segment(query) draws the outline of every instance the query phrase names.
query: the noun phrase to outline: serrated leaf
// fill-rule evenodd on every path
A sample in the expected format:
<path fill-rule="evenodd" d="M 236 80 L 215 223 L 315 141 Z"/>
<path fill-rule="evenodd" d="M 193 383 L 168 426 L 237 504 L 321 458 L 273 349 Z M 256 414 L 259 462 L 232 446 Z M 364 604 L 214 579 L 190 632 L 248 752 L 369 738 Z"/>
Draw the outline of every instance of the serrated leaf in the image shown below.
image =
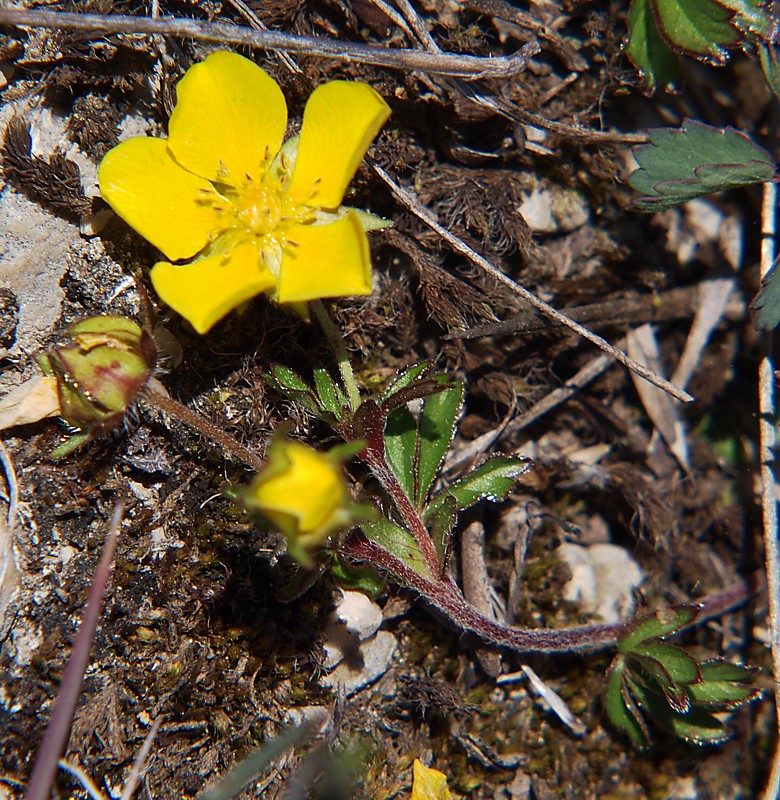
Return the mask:
<path fill-rule="evenodd" d="M 427 565 L 418 543 L 410 532 L 386 519 L 379 519 L 361 523 L 360 527 L 366 537 L 384 549 L 410 569 L 427 579 L 434 577 Z"/>
<path fill-rule="evenodd" d="M 604 702 L 608 717 L 613 726 L 627 735 L 638 749 L 644 749 L 650 745 L 649 737 L 646 732 L 646 727 L 639 711 L 633 702 L 626 703 L 624 696 L 624 665 L 620 656 L 614 663 L 608 675 Z"/>
<path fill-rule="evenodd" d="M 344 395 L 339 390 L 328 371 L 322 368 L 315 368 L 314 373 L 314 381 L 317 395 L 322 406 L 325 410 L 329 411 L 335 415 L 338 420 L 342 417 L 345 400 Z"/>
<path fill-rule="evenodd" d="M 652 639 L 664 637 L 675 633 L 691 622 L 696 614 L 696 609 L 692 607 L 663 608 L 652 615 L 634 623 L 631 629 L 622 636 L 618 644 L 618 651 L 623 654 L 630 653 L 633 648 L 642 642 Z"/>
<path fill-rule="evenodd" d="M 385 426 L 385 454 L 387 461 L 405 493 L 410 499 L 414 497 L 415 477 L 415 460 L 417 448 L 418 432 L 417 421 L 405 405 L 396 409 L 389 414 Z"/>
<path fill-rule="evenodd" d="M 760 690 L 754 683 L 754 674 L 751 669 L 719 660 L 701 663 L 700 667 L 703 681 L 688 687 L 691 700 L 695 703 L 714 710 L 729 710 L 740 706 L 754 699 L 759 696 Z"/>
<path fill-rule="evenodd" d="M 650 0 L 632 0 L 628 18 L 629 38 L 626 48 L 626 53 L 644 81 L 647 94 L 652 94 L 658 87 L 671 91 L 676 90 L 681 82 L 681 72 L 678 58 L 670 49 L 659 34 L 650 6 Z"/>
<path fill-rule="evenodd" d="M 676 52 L 687 55 L 714 66 L 721 66 L 728 61 L 728 49 L 738 46 L 741 37 L 738 31 L 732 23 L 734 12 L 714 0 L 651 0 L 655 20 L 660 34 L 670 48 Z"/>
<path fill-rule="evenodd" d="M 646 714 L 661 728 L 672 735 L 694 744 L 700 745 L 721 744 L 730 737 L 730 730 L 715 717 L 699 707 L 692 706 L 686 714 L 677 713 L 667 704 L 663 695 L 648 688 L 632 678 L 628 678 L 630 690 Z"/>
<path fill-rule="evenodd" d="M 731 188 L 774 180 L 778 168 L 771 155 L 744 134 L 730 127 L 719 129 L 687 118 L 679 129 L 662 128 L 648 130 L 652 144 L 636 147 L 633 154 L 641 167 L 628 176 L 628 184 L 641 195 L 633 201 L 633 207 L 645 211 L 656 211 L 672 207 L 696 197 Z"/>
<path fill-rule="evenodd" d="M 665 671 L 675 683 L 687 684 L 696 683 L 702 679 L 698 664 L 686 651 L 676 645 L 656 640 L 650 640 L 637 645 L 631 651 L 632 656 L 642 656 L 658 662 L 662 665 Z"/>
<path fill-rule="evenodd" d="M 504 500 L 514 486 L 517 480 L 531 468 L 530 460 L 513 457 L 493 456 L 452 484 L 436 496 L 425 510 L 426 520 L 448 496 L 454 497 L 459 510 L 467 509 L 483 498 L 495 501 Z"/>
<path fill-rule="evenodd" d="M 771 331 L 780 324 L 780 259 L 777 259 L 761 282 L 761 289 L 751 303 L 751 309 L 756 312 L 755 317 L 755 326 L 758 330 Z"/>
<path fill-rule="evenodd" d="M 398 391 L 408 386 L 423 375 L 431 366 L 430 362 L 426 361 L 414 365 L 399 374 L 395 380 L 386 388 L 380 400 L 380 405 Z"/>
<path fill-rule="evenodd" d="M 464 391 L 462 384 L 458 384 L 424 399 L 419 425 L 419 441 L 417 457 L 417 482 L 415 496 L 418 507 L 423 507 L 429 491 L 443 460 L 454 434 L 456 422 L 462 405 Z"/>
<path fill-rule="evenodd" d="M 331 563 L 331 571 L 335 579 L 341 588 L 363 592 L 374 600 L 385 590 L 385 580 L 370 566 L 352 564 L 334 554 Z"/>

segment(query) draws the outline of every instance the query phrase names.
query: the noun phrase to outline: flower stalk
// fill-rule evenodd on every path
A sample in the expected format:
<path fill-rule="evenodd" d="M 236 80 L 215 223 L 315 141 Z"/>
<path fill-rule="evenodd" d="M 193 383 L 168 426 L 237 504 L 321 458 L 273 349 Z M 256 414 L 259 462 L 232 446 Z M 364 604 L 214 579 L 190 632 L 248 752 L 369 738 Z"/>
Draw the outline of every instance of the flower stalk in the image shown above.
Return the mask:
<path fill-rule="evenodd" d="M 352 412 L 357 411 L 361 401 L 360 392 L 350 360 L 348 356 L 345 341 L 340 331 L 336 326 L 321 300 L 314 300 L 310 306 L 332 349 L 336 358 L 338 367 L 347 395 Z"/>

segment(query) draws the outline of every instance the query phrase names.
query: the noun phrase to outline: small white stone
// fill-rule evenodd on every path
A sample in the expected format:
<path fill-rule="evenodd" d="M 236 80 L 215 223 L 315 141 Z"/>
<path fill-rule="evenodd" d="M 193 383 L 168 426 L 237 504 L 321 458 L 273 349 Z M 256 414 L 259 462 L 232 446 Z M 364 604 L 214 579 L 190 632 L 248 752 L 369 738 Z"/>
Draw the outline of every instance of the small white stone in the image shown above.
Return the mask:
<path fill-rule="evenodd" d="M 615 623 L 629 616 L 633 609 L 633 590 L 642 584 L 644 577 L 641 567 L 624 548 L 611 544 L 595 544 L 587 547 L 565 542 L 556 551 L 557 556 L 571 569 L 572 579 L 564 586 L 564 596 L 567 600 L 578 603 L 584 611 L 597 614 L 607 623 Z"/>
<path fill-rule="evenodd" d="M 385 631 L 379 631 L 373 638 L 362 643 L 359 649 L 359 658 L 355 660 L 351 659 L 343 662 L 321 680 L 322 685 L 328 688 L 335 688 L 339 685 L 343 685 L 345 693 L 349 696 L 372 684 L 382 676 L 389 668 L 394 654 L 397 648 L 397 642 L 394 635 Z"/>
<path fill-rule="evenodd" d="M 375 634 L 382 624 L 383 617 L 381 608 L 363 593 L 355 591 L 343 591 L 343 596 L 336 608 L 336 616 L 348 630 L 354 632 L 361 641 L 367 639 Z"/>

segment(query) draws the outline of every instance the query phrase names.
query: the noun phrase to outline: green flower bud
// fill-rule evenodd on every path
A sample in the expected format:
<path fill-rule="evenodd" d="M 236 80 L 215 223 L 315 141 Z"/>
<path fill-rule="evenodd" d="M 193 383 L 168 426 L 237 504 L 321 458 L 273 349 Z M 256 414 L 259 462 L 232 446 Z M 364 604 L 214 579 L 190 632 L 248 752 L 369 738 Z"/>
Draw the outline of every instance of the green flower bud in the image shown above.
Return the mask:
<path fill-rule="evenodd" d="M 49 368 L 56 378 L 61 418 L 90 437 L 111 429 L 120 424 L 124 416 L 152 375 L 157 361 L 157 351 L 151 334 L 129 319 L 116 316 L 101 316 L 87 319 L 71 327 L 68 333 L 72 343 L 53 347 L 41 366 Z"/>

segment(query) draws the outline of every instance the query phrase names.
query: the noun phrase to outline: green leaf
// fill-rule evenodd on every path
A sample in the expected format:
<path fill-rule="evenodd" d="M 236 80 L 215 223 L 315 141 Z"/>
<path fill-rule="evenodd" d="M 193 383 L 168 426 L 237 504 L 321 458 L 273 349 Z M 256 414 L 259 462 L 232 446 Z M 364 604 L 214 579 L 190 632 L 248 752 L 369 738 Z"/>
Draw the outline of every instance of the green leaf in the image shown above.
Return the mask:
<path fill-rule="evenodd" d="M 624 697 L 624 661 L 620 655 L 613 663 L 608 675 L 604 702 L 608 717 L 613 726 L 627 735 L 638 749 L 644 749 L 649 746 L 650 741 L 646 726 L 639 710 L 629 697 Z"/>
<path fill-rule="evenodd" d="M 777 259 L 761 282 L 761 289 L 750 304 L 751 309 L 755 312 L 755 326 L 758 330 L 769 331 L 774 330 L 780 323 L 780 259 Z"/>
<path fill-rule="evenodd" d="M 405 405 L 396 409 L 389 414 L 385 426 L 385 454 L 389 464 L 405 493 L 410 500 L 414 497 L 415 477 L 415 461 L 418 436 L 417 421 Z"/>
<path fill-rule="evenodd" d="M 515 457 L 493 456 L 484 462 L 435 496 L 424 512 L 426 520 L 450 496 L 454 497 L 458 510 L 464 510 L 482 499 L 488 499 L 495 502 L 505 499 L 518 479 L 531 468 L 530 460 Z"/>
<path fill-rule="evenodd" d="M 740 706 L 760 696 L 760 689 L 754 684 L 754 671 L 749 668 L 718 660 L 701 663 L 702 682 L 687 687 L 693 703 L 715 710 L 729 710 Z"/>
<path fill-rule="evenodd" d="M 691 707 L 691 701 L 685 686 L 677 683 L 666 670 L 658 660 L 631 654 L 629 664 L 629 672 L 634 680 L 655 691 L 662 692 L 668 705 L 672 707 L 678 713 L 688 713 Z"/>
<path fill-rule="evenodd" d="M 464 391 L 462 384 L 458 384 L 425 398 L 420 418 L 419 429 L 420 436 L 417 457 L 417 482 L 415 496 L 418 507 L 422 507 L 426 501 L 429 490 L 437 474 L 454 434 L 456 421 L 462 405 Z"/>
<path fill-rule="evenodd" d="M 631 656 L 642 656 L 659 662 L 663 667 L 665 671 L 675 683 L 689 684 L 700 682 L 701 676 L 697 661 L 679 646 L 656 640 L 650 640 L 637 645 L 631 651 Z"/>
<path fill-rule="evenodd" d="M 386 519 L 380 519 L 362 523 L 360 527 L 366 537 L 387 551 L 409 568 L 428 580 L 434 577 L 427 565 L 418 543 L 410 532 Z"/>
<path fill-rule="evenodd" d="M 646 714 L 660 727 L 668 733 L 691 743 L 699 745 L 721 744 L 730 737 L 730 730 L 715 717 L 699 707 L 692 706 L 686 714 L 676 713 L 667 703 L 663 695 L 648 688 L 629 676 L 628 680 L 631 692 Z"/>
<path fill-rule="evenodd" d="M 681 72 L 678 58 L 669 48 L 661 37 L 656 26 L 649 0 L 632 0 L 628 16 L 629 38 L 626 48 L 626 53 L 644 81 L 647 93 L 652 94 L 658 87 L 671 91 L 677 90 L 681 82 Z"/>
<path fill-rule="evenodd" d="M 744 36 L 770 38 L 773 25 L 773 18 L 769 8 L 769 3 L 764 0 L 718 0 L 719 4 L 733 11 L 732 23 L 740 32 Z"/>
<path fill-rule="evenodd" d="M 400 390 L 408 386 L 423 375 L 431 366 L 430 362 L 425 361 L 412 366 L 400 374 L 387 388 L 383 394 L 380 401 L 380 406 L 389 398 Z"/>
<path fill-rule="evenodd" d="M 274 364 L 266 379 L 271 386 L 281 394 L 298 402 L 306 408 L 318 415 L 324 410 L 319 400 L 309 386 L 297 372 L 284 365 Z"/>
<path fill-rule="evenodd" d="M 385 581 L 372 567 L 352 564 L 334 554 L 331 563 L 331 571 L 336 581 L 342 589 L 362 591 L 374 600 L 385 590 Z"/>
<path fill-rule="evenodd" d="M 770 43 L 759 43 L 758 48 L 759 58 L 766 81 L 776 98 L 780 98 L 780 58 L 778 58 L 778 48 L 774 45 Z"/>
<path fill-rule="evenodd" d="M 714 0 L 651 0 L 655 19 L 660 34 L 672 50 L 687 55 L 714 66 L 723 66 L 727 61 L 729 56 L 727 48 L 739 46 L 741 36 L 732 22 L 735 13 Z"/>
<path fill-rule="evenodd" d="M 645 211 L 655 211 L 669 208 L 699 196 L 727 189 L 776 179 L 777 166 L 770 154 L 744 134 L 732 128 L 720 129 L 691 120 L 686 119 L 680 129 L 659 128 L 648 131 L 652 143 L 635 148 L 634 155 L 641 168 L 628 175 L 628 184 L 641 195 L 633 201 L 634 208 Z"/>
<path fill-rule="evenodd" d="M 430 528 L 430 535 L 434 542 L 441 563 L 444 564 L 448 552 L 451 533 L 457 520 L 457 509 L 455 499 L 452 495 L 446 495 L 443 500 L 432 513 L 426 514 L 425 518 Z"/>
<path fill-rule="evenodd" d="M 648 640 L 666 636 L 676 633 L 691 622 L 696 614 L 696 609 L 692 607 L 662 608 L 652 615 L 636 622 L 629 631 L 622 636 L 618 645 L 618 653 L 628 654 L 639 644 Z"/>
<path fill-rule="evenodd" d="M 345 396 L 339 389 L 334 382 L 329 372 L 322 368 L 315 368 L 314 373 L 314 382 L 318 397 L 321 404 L 324 409 L 334 414 L 337 419 L 341 419 L 344 407 L 347 403 Z"/>

